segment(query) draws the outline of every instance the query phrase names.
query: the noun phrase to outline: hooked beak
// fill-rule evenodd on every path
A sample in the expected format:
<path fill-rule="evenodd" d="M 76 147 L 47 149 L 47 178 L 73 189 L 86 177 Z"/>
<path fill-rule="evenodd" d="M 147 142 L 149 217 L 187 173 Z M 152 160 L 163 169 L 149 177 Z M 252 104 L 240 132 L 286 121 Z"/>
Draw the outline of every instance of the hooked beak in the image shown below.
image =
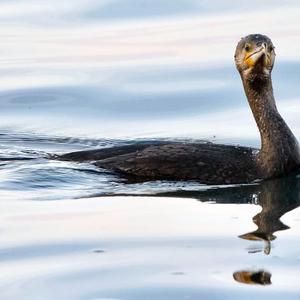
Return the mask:
<path fill-rule="evenodd" d="M 245 57 L 245 61 L 248 66 L 249 67 L 253 67 L 257 65 L 261 65 L 263 67 L 267 67 L 270 65 L 271 61 L 271 59 L 266 47 L 264 43 L 263 45 L 257 48 L 251 53 Z"/>

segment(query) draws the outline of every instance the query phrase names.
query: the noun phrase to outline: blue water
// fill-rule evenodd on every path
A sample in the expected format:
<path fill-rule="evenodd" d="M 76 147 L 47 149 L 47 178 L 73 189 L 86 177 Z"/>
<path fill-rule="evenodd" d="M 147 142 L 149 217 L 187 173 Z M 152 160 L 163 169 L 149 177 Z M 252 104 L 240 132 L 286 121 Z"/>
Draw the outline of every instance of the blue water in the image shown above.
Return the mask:
<path fill-rule="evenodd" d="M 204 141 L 260 147 L 259 135 L 243 91 L 241 81 L 234 65 L 233 55 L 236 44 L 243 35 L 256 32 L 266 34 L 273 40 L 277 55 L 272 77 L 278 109 L 296 135 L 300 137 L 299 105 L 300 95 L 300 5 L 298 1 L 168 0 L 85 0 L 40 2 L 35 0 L 0 1 L 0 242 L 0 266 L 4 273 L 0 277 L 0 299 L 183 299 L 295 299 L 299 299 L 299 237 L 298 177 L 272 184 L 228 187 L 208 187 L 197 182 L 153 182 L 129 184 L 112 173 L 97 168 L 91 164 L 56 161 L 50 156 L 72 151 L 116 146 L 142 140 L 170 139 Z M 272 273 L 272 283 L 264 286 L 240 284 L 233 279 L 234 271 L 264 271 Z M 241 240 L 238 236 L 255 230 L 252 219 L 259 211 L 261 206 L 263 210 L 262 219 L 253 219 L 260 233 L 279 236 L 269 244 L 260 236 L 257 241 Z M 282 217 L 290 229 L 278 221 Z"/>

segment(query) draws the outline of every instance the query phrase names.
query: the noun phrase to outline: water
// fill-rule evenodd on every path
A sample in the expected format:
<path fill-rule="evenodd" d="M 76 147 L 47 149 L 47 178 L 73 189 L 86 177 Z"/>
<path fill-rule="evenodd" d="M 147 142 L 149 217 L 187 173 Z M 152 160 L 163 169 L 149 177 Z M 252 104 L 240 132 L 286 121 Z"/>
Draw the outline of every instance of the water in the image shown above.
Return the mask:
<path fill-rule="evenodd" d="M 155 182 L 128 184 L 113 174 L 97 168 L 90 164 L 56 161 L 48 158 L 53 154 L 121 145 L 145 139 L 192 139 L 259 147 L 258 132 L 243 93 L 241 82 L 233 63 L 234 47 L 242 35 L 257 32 L 269 35 L 275 44 L 277 56 L 273 73 L 273 84 L 279 110 L 297 137 L 300 136 L 299 107 L 300 44 L 298 39 L 300 27 L 300 6 L 298 1 L 234 1 L 178 0 L 174 1 L 122 0 L 85 0 L 40 2 L 32 0 L 20 1 L 0 1 L 0 211 L 0 267 L 0 299 L 91 299 L 96 300 L 129 299 L 300 299 L 299 277 L 300 258 L 298 249 L 300 242 L 299 179 L 295 174 L 289 178 L 244 186 L 206 186 L 196 182 Z"/>

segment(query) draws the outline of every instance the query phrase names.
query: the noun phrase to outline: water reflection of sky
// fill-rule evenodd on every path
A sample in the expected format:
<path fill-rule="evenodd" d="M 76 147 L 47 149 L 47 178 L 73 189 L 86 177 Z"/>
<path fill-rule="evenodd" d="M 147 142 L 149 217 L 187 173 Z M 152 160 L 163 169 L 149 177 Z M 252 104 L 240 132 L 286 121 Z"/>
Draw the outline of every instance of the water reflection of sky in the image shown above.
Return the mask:
<path fill-rule="evenodd" d="M 299 44 L 300 4 L 296 1 L 236 1 L 207 1 L 187 0 L 167 1 L 134 0 L 72 1 L 53 1 L 46 3 L 27 1 L 0 1 L 0 40 L 1 46 L 0 69 L 0 127 L 58 135 L 112 137 L 182 136 L 202 138 L 227 138 L 236 140 L 257 140 L 257 132 L 245 99 L 239 77 L 234 67 L 233 58 L 234 47 L 241 36 L 255 32 L 265 33 L 271 37 L 276 47 L 277 61 L 274 73 L 274 84 L 280 110 L 299 137 L 300 125 L 297 119 L 299 108 L 297 104 L 300 92 L 297 83 L 299 76 Z"/>

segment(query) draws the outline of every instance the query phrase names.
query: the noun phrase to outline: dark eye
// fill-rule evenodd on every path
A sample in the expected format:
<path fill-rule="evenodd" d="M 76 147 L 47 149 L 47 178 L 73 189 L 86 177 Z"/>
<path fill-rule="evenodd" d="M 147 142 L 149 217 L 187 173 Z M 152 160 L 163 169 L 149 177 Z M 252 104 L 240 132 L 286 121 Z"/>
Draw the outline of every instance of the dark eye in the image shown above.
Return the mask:
<path fill-rule="evenodd" d="M 271 53 L 274 49 L 274 46 L 272 45 L 269 46 L 269 50 Z"/>
<path fill-rule="evenodd" d="M 245 51 L 248 51 L 246 52 L 250 51 L 250 45 L 247 44 L 245 47 Z"/>

